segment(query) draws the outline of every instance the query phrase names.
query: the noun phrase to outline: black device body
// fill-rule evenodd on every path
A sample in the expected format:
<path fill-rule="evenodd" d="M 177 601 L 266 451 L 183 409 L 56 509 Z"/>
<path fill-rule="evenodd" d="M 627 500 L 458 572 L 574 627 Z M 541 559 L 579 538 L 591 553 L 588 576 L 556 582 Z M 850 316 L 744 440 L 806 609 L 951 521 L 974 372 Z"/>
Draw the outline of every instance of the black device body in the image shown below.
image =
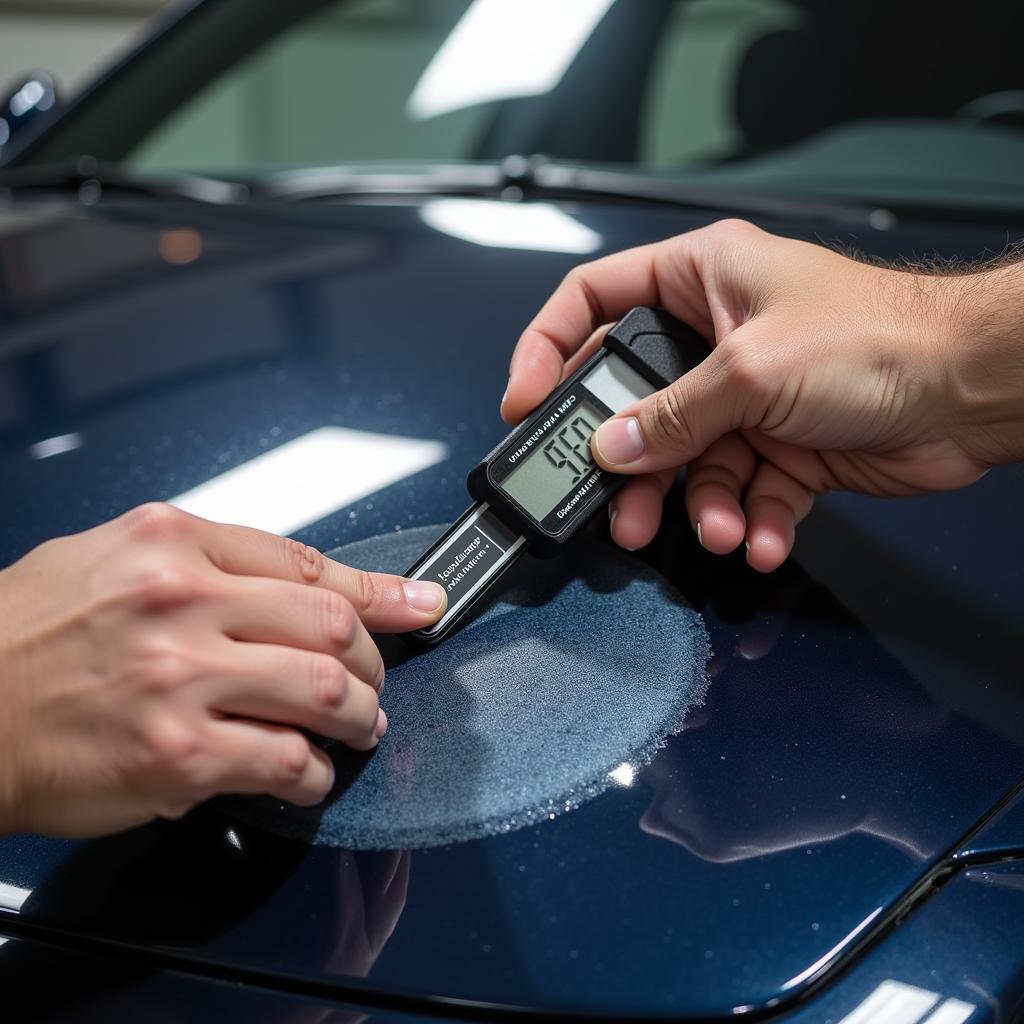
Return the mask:
<path fill-rule="evenodd" d="M 488 502 L 507 526 L 526 538 L 530 553 L 540 557 L 554 557 L 592 519 L 592 512 L 604 505 L 630 478 L 591 464 L 551 511 L 540 519 L 515 500 L 503 486 L 525 458 L 562 431 L 572 431 L 573 410 L 590 407 L 597 411 L 600 423 L 617 413 L 584 383 L 595 368 L 613 352 L 650 384 L 653 391 L 663 389 L 702 360 L 708 353 L 708 344 L 699 333 L 662 310 L 636 306 L 609 331 L 599 350 L 570 376 L 555 392 L 470 472 L 466 485 L 474 500 Z"/>
<path fill-rule="evenodd" d="M 610 329 L 599 349 L 471 471 L 466 484 L 475 502 L 407 571 L 406 576 L 434 580 L 447 588 L 450 608 L 435 626 L 407 635 L 416 643 L 435 644 L 450 633 L 504 572 L 525 550 L 544 558 L 557 555 L 630 478 L 603 470 L 590 458 L 590 439 L 596 427 L 631 403 L 665 387 L 697 365 L 710 351 L 702 335 L 662 310 L 637 306 Z M 515 481 L 531 476 L 525 488 Z"/>

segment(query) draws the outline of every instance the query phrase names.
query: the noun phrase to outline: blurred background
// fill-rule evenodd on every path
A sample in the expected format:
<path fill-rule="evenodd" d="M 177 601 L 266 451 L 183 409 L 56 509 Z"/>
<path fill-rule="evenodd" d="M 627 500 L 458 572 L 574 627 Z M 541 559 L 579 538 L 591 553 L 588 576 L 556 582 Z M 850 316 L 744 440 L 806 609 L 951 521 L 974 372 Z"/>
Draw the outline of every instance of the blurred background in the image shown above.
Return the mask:
<path fill-rule="evenodd" d="M 64 96 L 70 96 L 108 61 L 133 44 L 153 16 L 172 5 L 171 0 L 0 0 L 0 92 L 4 90 L 28 68 L 43 68 L 54 74 Z"/>

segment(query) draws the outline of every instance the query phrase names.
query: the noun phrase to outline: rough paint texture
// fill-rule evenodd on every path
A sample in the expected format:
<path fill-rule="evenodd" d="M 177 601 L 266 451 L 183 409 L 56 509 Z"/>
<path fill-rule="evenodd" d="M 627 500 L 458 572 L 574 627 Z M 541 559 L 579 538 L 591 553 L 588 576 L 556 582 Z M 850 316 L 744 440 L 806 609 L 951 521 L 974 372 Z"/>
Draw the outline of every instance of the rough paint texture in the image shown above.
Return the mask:
<path fill-rule="evenodd" d="M 328 746 L 339 770 L 335 790 L 321 808 L 301 809 L 269 800 L 236 802 L 234 809 L 241 816 L 279 833 L 317 843 L 357 849 L 420 848 L 454 843 L 519 828 L 570 810 L 609 786 L 608 773 L 625 762 L 642 764 L 681 723 L 687 710 L 704 699 L 709 644 L 702 619 L 667 582 L 637 559 L 605 544 L 583 542 L 558 561 L 522 560 L 509 574 L 498 601 L 436 649 L 412 655 L 397 640 L 385 639 L 383 647 L 390 666 L 382 699 L 391 727 L 372 755 L 358 755 L 335 743 Z M 442 529 L 429 527 L 371 538 L 331 552 L 332 557 L 360 567 L 402 572 Z"/>

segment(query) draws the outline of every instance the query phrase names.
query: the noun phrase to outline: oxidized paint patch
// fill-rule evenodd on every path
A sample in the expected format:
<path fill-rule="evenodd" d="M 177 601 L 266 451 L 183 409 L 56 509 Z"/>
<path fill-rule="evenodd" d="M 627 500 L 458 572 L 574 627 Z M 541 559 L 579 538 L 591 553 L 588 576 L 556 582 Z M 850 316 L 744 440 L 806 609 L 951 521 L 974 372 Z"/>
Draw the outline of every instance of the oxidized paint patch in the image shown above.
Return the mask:
<path fill-rule="evenodd" d="M 412 655 L 396 640 L 382 642 L 389 668 L 382 700 L 391 724 L 377 749 L 369 755 L 355 753 L 336 743 L 326 745 L 337 765 L 337 784 L 326 802 L 318 808 L 299 808 L 268 799 L 235 803 L 235 812 L 270 830 L 316 843 L 358 849 L 404 849 L 444 845 L 517 829 L 572 809 L 611 785 L 610 773 L 625 762 L 643 764 L 681 723 L 688 709 L 704 699 L 709 644 L 703 621 L 674 588 L 641 561 L 607 544 L 582 542 L 557 561 L 523 560 L 510 571 L 500 600 L 436 649 Z M 442 530 L 438 526 L 374 537 L 333 551 L 330 556 L 362 568 L 401 572 Z"/>

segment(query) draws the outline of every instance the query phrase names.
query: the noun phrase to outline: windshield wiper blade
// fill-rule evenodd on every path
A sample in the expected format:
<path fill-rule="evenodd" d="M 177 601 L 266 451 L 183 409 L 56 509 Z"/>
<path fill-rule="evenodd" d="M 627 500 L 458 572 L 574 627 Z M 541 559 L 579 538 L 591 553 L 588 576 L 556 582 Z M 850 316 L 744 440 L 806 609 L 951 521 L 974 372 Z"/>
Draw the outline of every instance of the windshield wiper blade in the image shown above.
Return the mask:
<path fill-rule="evenodd" d="M 356 196 L 453 194 L 486 195 L 499 193 L 508 180 L 501 164 L 487 163 L 459 163 L 455 164 L 412 164 L 400 166 L 349 165 L 276 172 L 261 179 L 256 190 L 260 197 L 299 200 Z"/>
<path fill-rule="evenodd" d="M 566 198 L 591 197 L 628 198 L 646 202 L 743 215 L 820 221 L 835 224 L 866 226 L 890 226 L 895 219 L 889 211 L 868 207 L 790 198 L 694 183 L 640 173 L 541 162 L 531 173 L 523 193 L 540 192 L 545 196 Z"/>
<path fill-rule="evenodd" d="M 393 166 L 352 165 L 276 173 L 261 180 L 253 192 L 265 197 L 297 200 L 368 196 L 462 195 L 520 199 L 615 199 L 750 216 L 789 218 L 855 226 L 891 226 L 895 219 L 890 212 L 876 208 L 788 198 L 688 182 L 633 170 L 606 169 L 552 162 L 542 157 L 509 156 L 500 163 L 475 163 Z"/>
<path fill-rule="evenodd" d="M 102 162 L 91 156 L 83 156 L 58 164 L 30 165 L 0 171 L 0 192 L 47 191 L 57 190 L 77 193 L 81 202 L 90 204 L 99 201 L 105 193 L 126 194 L 161 200 L 184 200 L 215 204 L 227 204 L 243 202 L 249 198 L 251 191 L 248 184 L 192 174 L 178 174 L 155 177 L 140 176 L 122 169 L 116 164 Z"/>

